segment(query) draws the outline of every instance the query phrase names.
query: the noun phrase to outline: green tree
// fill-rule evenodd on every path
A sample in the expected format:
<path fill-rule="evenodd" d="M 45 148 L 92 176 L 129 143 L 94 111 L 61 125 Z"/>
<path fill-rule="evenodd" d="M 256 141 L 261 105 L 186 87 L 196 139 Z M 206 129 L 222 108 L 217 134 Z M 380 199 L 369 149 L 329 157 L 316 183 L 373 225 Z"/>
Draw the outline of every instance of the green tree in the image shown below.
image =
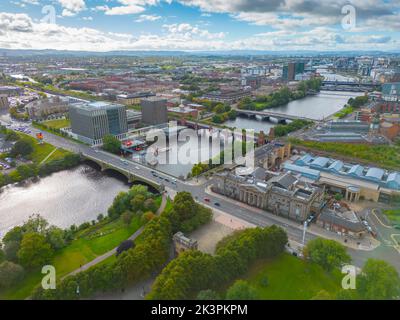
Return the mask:
<path fill-rule="evenodd" d="M 32 141 L 23 138 L 23 139 L 18 140 L 14 145 L 10 152 L 10 155 L 13 157 L 22 156 L 24 157 L 30 155 L 34 150 L 33 144 Z"/>
<path fill-rule="evenodd" d="M 154 200 L 155 199 L 149 198 L 144 201 L 144 209 L 148 210 L 153 211 L 153 212 L 157 210 L 156 204 Z"/>
<path fill-rule="evenodd" d="M 0 264 L 0 288 L 8 288 L 14 285 L 22 279 L 24 275 L 24 271 L 23 267 L 19 265 L 9 261 L 5 261 Z"/>
<path fill-rule="evenodd" d="M 246 281 L 242 280 L 237 280 L 227 291 L 226 296 L 226 300 L 253 300 L 257 299 L 257 293 L 255 289 Z"/>
<path fill-rule="evenodd" d="M 143 194 L 136 194 L 131 201 L 132 210 L 136 211 L 141 210 L 143 209 L 146 198 Z"/>
<path fill-rule="evenodd" d="M 304 249 L 304 253 L 305 257 L 318 264 L 322 266 L 325 270 L 330 271 L 335 268 L 339 268 L 342 264 L 351 262 L 351 257 L 347 254 L 346 249 L 343 245 L 335 241 L 321 238 L 317 238 L 309 241 Z"/>
<path fill-rule="evenodd" d="M 395 268 L 385 261 L 373 259 L 368 259 L 363 267 L 361 275 L 358 278 L 357 291 L 362 299 L 382 300 L 397 299 L 400 295 L 400 280 L 399 275 Z"/>
<path fill-rule="evenodd" d="M 197 300 L 219 300 L 221 299 L 219 295 L 216 291 L 209 289 L 205 290 L 201 290 L 198 294 L 197 296 Z"/>
<path fill-rule="evenodd" d="M 0 263 L 4 261 L 5 259 L 5 253 L 3 249 L 1 247 L 1 242 L 0 244 Z"/>
<path fill-rule="evenodd" d="M 118 140 L 115 136 L 111 135 L 107 135 L 103 137 L 103 149 L 108 152 L 112 153 L 117 154 L 120 152 L 121 146 L 121 141 Z"/>
<path fill-rule="evenodd" d="M 122 220 L 126 225 L 130 225 L 131 222 L 133 217 L 132 213 L 129 211 L 125 211 L 121 216 Z"/>
<path fill-rule="evenodd" d="M 55 226 L 51 226 L 47 231 L 47 240 L 50 244 L 54 250 L 58 250 L 64 247 L 65 247 L 66 243 L 65 238 L 65 231 Z"/>
<path fill-rule="evenodd" d="M 27 232 L 23 237 L 21 243 L 20 248 L 17 254 L 19 260 L 23 266 L 30 268 L 38 267 L 48 262 L 51 258 L 53 254 L 53 250 L 50 245 L 46 240 L 45 236 L 41 234 L 31 232 Z"/>
<path fill-rule="evenodd" d="M 34 164 L 27 164 L 29 165 L 21 164 L 23 165 L 19 165 L 16 170 L 21 178 L 23 180 L 36 176 L 38 173 L 38 169 L 36 165 Z"/>
<path fill-rule="evenodd" d="M 10 241 L 4 244 L 4 246 L 3 250 L 4 250 L 6 260 L 17 262 L 18 260 L 17 254 L 20 247 L 20 242 L 16 241 Z"/>

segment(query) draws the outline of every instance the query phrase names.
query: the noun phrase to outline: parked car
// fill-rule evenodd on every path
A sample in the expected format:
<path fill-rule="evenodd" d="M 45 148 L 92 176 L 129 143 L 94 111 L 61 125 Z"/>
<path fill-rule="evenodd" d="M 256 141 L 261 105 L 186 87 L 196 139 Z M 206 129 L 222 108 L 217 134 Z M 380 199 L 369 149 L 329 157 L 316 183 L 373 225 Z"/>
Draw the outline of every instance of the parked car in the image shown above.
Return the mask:
<path fill-rule="evenodd" d="M 209 202 L 210 202 L 210 199 L 208 198 L 204 198 L 204 201 Z"/>
<path fill-rule="evenodd" d="M 222 206 L 219 204 L 221 203 L 216 202 L 213 204 L 218 207 Z"/>

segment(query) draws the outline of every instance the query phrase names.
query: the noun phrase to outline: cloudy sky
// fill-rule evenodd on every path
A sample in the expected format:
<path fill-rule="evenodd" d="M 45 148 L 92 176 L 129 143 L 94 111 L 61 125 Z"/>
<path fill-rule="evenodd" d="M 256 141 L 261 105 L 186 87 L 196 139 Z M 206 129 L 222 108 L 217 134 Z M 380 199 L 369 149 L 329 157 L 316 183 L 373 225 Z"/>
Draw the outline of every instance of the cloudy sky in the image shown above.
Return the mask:
<path fill-rule="evenodd" d="M 313 50 L 317 51 L 352 50 L 400 50 L 400 0 L 206 0 L 1 0 L 0 5 L 0 48 L 108 51 L 113 50 L 240 50 L 244 49 L 267 50 Z"/>

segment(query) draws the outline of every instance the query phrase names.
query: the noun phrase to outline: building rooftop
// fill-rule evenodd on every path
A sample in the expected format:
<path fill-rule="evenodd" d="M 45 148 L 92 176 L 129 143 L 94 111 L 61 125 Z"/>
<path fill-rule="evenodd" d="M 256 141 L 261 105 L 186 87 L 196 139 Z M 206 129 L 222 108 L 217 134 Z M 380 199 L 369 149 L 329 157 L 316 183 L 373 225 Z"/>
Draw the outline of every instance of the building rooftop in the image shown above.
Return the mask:
<path fill-rule="evenodd" d="M 348 178 L 357 181 L 356 185 L 369 184 L 377 185 L 381 187 L 397 190 L 400 190 L 399 173 L 394 171 L 391 172 L 380 168 L 372 167 L 367 168 L 359 164 L 344 163 L 343 161 L 335 159 L 331 159 L 323 157 L 314 157 L 311 155 L 307 154 L 294 161 L 294 164 L 290 162 L 286 162 L 283 164 L 283 168 L 288 171 L 293 171 L 307 177 L 311 177 L 317 180 L 324 172 L 324 176 L 330 173 L 332 177 L 336 177 L 337 181 L 343 181 L 343 179 Z"/>
<path fill-rule="evenodd" d="M 114 108 L 125 107 L 122 105 L 104 101 L 97 101 L 95 102 L 89 102 L 81 103 L 73 105 L 73 107 L 86 110 L 87 111 L 104 110 L 112 108 Z"/>
<path fill-rule="evenodd" d="M 337 214 L 333 211 L 328 209 L 324 209 L 321 213 L 317 219 L 328 223 L 332 223 L 339 226 L 342 226 L 351 231 L 356 232 L 360 232 L 365 231 L 365 227 L 360 221 L 356 220 L 351 220 L 347 219 L 344 217 Z"/>

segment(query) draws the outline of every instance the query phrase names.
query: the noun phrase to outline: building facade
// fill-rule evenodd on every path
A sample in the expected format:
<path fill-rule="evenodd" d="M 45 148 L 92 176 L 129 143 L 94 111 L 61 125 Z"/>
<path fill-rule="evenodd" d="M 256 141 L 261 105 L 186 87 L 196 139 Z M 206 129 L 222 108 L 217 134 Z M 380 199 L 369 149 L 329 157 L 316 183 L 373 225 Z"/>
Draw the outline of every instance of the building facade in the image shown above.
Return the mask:
<path fill-rule="evenodd" d="M 156 125 L 168 122 L 167 107 L 167 100 L 162 98 L 156 97 L 149 97 L 151 98 L 142 99 L 141 102 L 142 122 L 148 125 Z"/>
<path fill-rule="evenodd" d="M 58 96 L 49 98 L 43 99 L 33 101 L 26 105 L 25 108 L 30 118 L 36 120 L 41 120 L 45 119 L 50 116 L 56 114 L 61 115 L 67 113 L 69 110 L 69 99 L 60 97 Z"/>
<path fill-rule="evenodd" d="M 104 136 L 109 134 L 113 135 L 119 139 L 125 138 L 128 130 L 126 108 L 125 106 L 106 102 L 94 102 L 90 103 L 77 104 L 70 106 L 69 113 L 72 133 L 76 135 L 80 140 L 93 145 L 101 144 Z"/>
<path fill-rule="evenodd" d="M 324 204 L 324 189 L 318 186 L 301 181 L 295 176 L 290 173 L 280 174 L 266 181 L 259 180 L 252 177 L 246 177 L 234 175 L 230 172 L 226 172 L 215 175 L 214 182 L 212 189 L 213 191 L 236 200 L 247 204 L 299 222 L 305 221 L 310 215 L 319 213 Z"/>

